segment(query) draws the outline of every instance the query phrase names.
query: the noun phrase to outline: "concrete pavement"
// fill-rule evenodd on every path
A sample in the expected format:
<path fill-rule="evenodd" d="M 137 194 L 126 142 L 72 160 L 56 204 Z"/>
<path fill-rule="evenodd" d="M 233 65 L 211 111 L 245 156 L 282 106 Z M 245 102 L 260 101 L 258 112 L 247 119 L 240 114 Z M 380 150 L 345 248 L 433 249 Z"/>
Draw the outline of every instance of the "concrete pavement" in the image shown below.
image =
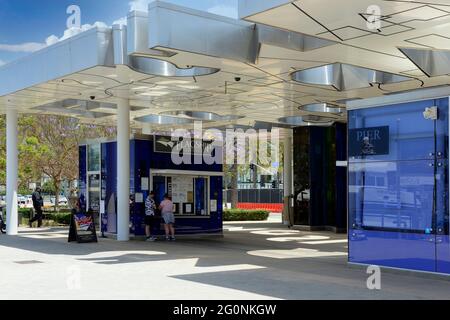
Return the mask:
<path fill-rule="evenodd" d="M 180 239 L 174 243 L 163 242 L 149 243 L 136 241 L 125 243 L 101 239 L 98 244 L 87 244 L 67 243 L 67 229 L 46 229 L 42 230 L 24 229 L 18 237 L 0 236 L 0 299 L 206 299 L 431 299 L 450 299 L 450 281 L 424 278 L 408 274 L 382 273 L 382 291 L 371 291 L 366 288 L 367 275 L 363 269 L 349 268 L 346 263 L 347 242 L 345 236 L 321 232 L 303 232 L 291 230 L 272 219 L 268 222 L 248 223 L 226 223 L 224 238 Z"/>

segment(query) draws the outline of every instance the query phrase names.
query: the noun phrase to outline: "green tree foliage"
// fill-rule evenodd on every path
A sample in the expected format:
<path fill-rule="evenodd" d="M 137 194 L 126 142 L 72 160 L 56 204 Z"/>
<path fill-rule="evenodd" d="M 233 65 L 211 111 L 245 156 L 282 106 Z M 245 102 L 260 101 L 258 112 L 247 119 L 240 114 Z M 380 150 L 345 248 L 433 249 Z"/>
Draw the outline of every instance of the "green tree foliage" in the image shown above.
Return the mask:
<path fill-rule="evenodd" d="M 58 197 L 61 189 L 61 185 L 64 180 L 72 181 L 78 178 L 78 147 L 82 140 L 116 136 L 116 128 L 83 124 L 76 118 L 48 115 L 23 115 L 19 117 L 18 129 L 19 137 L 19 189 L 27 189 L 31 182 L 39 182 L 44 175 L 50 178 L 51 184 L 51 189 L 54 190 L 56 197 Z M 5 118 L 1 115 L 0 120 L 0 184 L 5 184 L 6 176 Z"/>

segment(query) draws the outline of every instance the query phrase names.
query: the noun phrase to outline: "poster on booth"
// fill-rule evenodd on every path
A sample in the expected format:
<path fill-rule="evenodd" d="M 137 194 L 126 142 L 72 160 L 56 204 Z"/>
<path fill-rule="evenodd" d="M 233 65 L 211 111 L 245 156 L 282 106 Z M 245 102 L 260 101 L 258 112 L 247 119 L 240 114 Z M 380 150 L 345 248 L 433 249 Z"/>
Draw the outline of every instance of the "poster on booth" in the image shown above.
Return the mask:
<path fill-rule="evenodd" d="M 94 220 L 93 216 L 82 213 L 72 214 L 71 225 L 70 224 L 69 238 L 69 242 L 87 243 L 98 242 Z"/>

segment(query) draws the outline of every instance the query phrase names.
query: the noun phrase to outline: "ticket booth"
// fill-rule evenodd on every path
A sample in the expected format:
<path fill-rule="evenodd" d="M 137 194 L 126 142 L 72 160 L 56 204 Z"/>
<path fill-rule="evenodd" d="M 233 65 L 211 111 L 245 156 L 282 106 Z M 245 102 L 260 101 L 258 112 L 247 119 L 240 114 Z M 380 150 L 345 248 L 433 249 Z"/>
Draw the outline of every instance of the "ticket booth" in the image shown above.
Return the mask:
<path fill-rule="evenodd" d="M 169 194 L 174 204 L 174 213 L 176 217 L 176 230 L 178 235 L 221 235 L 223 230 L 222 223 L 222 196 L 223 172 L 221 164 L 191 163 L 174 164 L 171 157 L 171 150 L 165 145 L 159 144 L 160 136 L 134 136 L 130 143 L 130 233 L 136 237 L 145 236 L 145 200 L 151 191 L 155 192 L 155 200 L 157 204 L 161 202 L 165 194 Z M 112 236 L 117 233 L 117 157 L 116 152 L 118 144 L 114 141 L 90 141 L 80 146 L 80 195 L 86 197 L 88 209 L 98 213 L 98 219 L 101 230 Z M 97 158 L 97 154 L 99 160 L 98 171 L 90 170 L 98 168 L 88 161 Z M 156 232 L 163 234 L 163 225 Z"/>

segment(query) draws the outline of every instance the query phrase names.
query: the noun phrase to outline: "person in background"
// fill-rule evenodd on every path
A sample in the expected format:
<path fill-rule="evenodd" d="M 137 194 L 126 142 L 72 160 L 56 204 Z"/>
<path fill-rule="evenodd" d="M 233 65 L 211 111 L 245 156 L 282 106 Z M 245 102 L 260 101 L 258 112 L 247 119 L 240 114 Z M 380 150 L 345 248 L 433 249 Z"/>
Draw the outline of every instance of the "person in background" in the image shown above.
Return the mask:
<path fill-rule="evenodd" d="M 159 207 L 160 211 L 161 209 L 161 214 L 164 221 L 164 225 L 166 237 L 167 242 L 168 241 L 175 241 L 175 231 L 174 227 L 175 221 L 175 217 L 173 213 L 174 209 L 174 205 L 170 198 L 168 194 L 165 194 L 164 199 L 161 203 Z"/>
<path fill-rule="evenodd" d="M 33 208 L 34 208 L 36 214 L 31 220 L 30 218 L 29 224 L 30 228 L 32 228 L 32 224 L 36 221 L 38 221 L 38 227 L 39 229 L 42 225 L 43 213 L 42 209 L 43 205 L 43 199 L 41 193 L 41 189 L 38 187 L 32 195 Z"/>
<path fill-rule="evenodd" d="M 157 240 L 155 236 L 152 236 L 152 229 L 154 229 L 154 227 L 157 221 L 156 220 L 156 204 L 154 199 L 155 195 L 156 194 L 152 191 L 147 198 L 145 202 L 145 222 L 146 226 L 145 230 L 147 239 L 146 241 L 153 242 Z"/>

